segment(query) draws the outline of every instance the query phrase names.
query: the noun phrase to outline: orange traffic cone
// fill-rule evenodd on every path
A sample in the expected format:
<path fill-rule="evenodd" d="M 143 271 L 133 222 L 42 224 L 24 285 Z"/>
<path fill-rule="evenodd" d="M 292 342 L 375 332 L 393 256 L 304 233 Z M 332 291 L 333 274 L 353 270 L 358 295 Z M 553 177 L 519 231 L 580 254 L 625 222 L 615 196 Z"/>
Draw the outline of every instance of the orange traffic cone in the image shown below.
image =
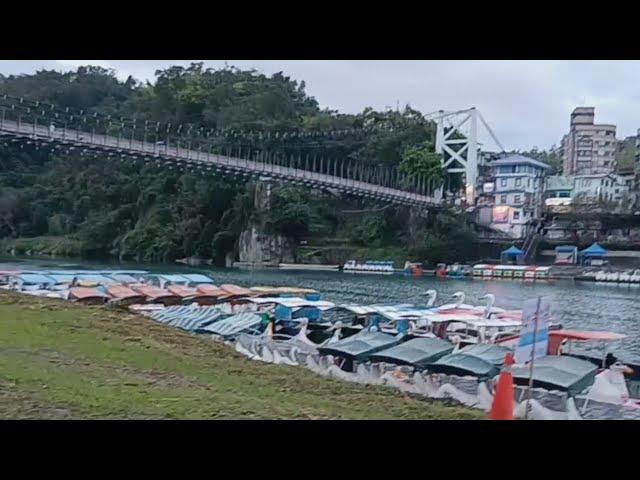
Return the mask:
<path fill-rule="evenodd" d="M 510 368 L 515 363 L 512 352 L 506 354 L 503 370 L 499 377 L 490 414 L 490 420 L 513 420 L 514 414 L 514 388 L 513 379 Z"/>

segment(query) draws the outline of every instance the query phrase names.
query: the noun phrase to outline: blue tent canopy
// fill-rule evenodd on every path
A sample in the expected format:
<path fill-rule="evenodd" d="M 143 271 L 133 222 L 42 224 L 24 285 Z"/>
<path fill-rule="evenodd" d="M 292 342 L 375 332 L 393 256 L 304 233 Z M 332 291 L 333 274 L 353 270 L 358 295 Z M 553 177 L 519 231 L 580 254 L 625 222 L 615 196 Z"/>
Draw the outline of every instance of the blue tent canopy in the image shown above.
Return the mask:
<path fill-rule="evenodd" d="M 511 246 L 511 247 L 501 252 L 501 255 L 513 256 L 517 256 L 525 254 L 524 253 L 524 252 L 518 248 L 514 246 Z"/>
<path fill-rule="evenodd" d="M 603 248 L 596 242 L 589 247 L 581 251 L 580 254 L 587 257 L 601 257 L 607 255 L 608 251 Z"/>

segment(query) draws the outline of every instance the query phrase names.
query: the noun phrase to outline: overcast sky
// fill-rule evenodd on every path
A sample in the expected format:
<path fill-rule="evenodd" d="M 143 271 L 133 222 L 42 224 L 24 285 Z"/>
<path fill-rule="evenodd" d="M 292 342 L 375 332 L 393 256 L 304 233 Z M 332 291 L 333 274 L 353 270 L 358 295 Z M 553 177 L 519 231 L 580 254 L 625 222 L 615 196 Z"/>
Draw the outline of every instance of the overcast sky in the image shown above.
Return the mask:
<path fill-rule="evenodd" d="M 635 134 L 640 126 L 640 61 L 377 61 L 245 60 L 227 60 L 227 64 L 243 68 L 254 68 L 266 74 L 282 71 L 294 79 L 305 80 L 307 93 L 316 98 L 321 106 L 347 113 L 358 113 L 368 106 L 378 109 L 408 104 L 424 113 L 440 110 L 456 110 L 474 106 L 478 108 L 506 149 L 546 148 L 558 142 L 568 128 L 570 111 L 576 106 L 596 106 L 596 123 L 616 123 L 618 139 Z M 125 78 L 130 75 L 139 80 L 154 81 L 154 72 L 174 64 L 187 65 L 191 62 L 182 60 L 170 61 L 142 60 L 138 61 L 98 60 L 24 61 L 0 61 L 0 71 L 3 75 L 30 73 L 42 68 L 64 70 L 83 65 L 92 64 L 114 69 L 119 77 Z M 487 134 L 480 131 L 481 139 L 489 150 L 495 149 Z M 204 61 L 206 67 L 223 67 L 225 60 Z"/>

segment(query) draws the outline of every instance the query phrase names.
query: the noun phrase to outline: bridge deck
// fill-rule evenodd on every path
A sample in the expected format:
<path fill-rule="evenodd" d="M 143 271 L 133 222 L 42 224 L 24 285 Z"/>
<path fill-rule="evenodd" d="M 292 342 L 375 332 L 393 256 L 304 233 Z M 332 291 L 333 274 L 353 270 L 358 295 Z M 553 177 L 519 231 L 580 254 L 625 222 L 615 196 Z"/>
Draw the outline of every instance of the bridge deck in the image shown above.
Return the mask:
<path fill-rule="evenodd" d="M 79 148 L 112 152 L 124 155 L 150 157 L 176 163 L 186 164 L 200 168 L 242 172 L 297 183 L 331 189 L 353 194 L 401 204 L 432 207 L 437 206 L 441 203 L 441 198 L 401 190 L 361 181 L 285 166 L 239 158 L 220 155 L 168 145 L 161 146 L 154 143 L 70 129 L 56 129 L 52 131 L 48 127 L 30 123 L 21 123 L 3 119 L 0 123 L 0 136 L 8 137 L 17 139 L 60 143 Z"/>

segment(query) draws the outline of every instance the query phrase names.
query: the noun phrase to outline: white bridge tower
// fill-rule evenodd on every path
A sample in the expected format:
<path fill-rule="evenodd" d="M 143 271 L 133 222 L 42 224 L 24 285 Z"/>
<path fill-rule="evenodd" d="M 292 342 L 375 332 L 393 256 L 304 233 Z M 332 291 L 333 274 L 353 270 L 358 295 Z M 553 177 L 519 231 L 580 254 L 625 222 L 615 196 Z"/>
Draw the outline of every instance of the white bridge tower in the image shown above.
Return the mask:
<path fill-rule="evenodd" d="M 468 205 L 473 205 L 475 198 L 475 193 L 478 176 L 478 167 L 480 152 L 478 137 L 478 119 L 481 122 L 501 151 L 505 150 L 481 114 L 476 108 L 473 108 L 451 112 L 440 111 L 428 117 L 437 123 L 435 150 L 442 155 L 443 165 L 449 176 L 463 174 L 466 201 Z"/>

